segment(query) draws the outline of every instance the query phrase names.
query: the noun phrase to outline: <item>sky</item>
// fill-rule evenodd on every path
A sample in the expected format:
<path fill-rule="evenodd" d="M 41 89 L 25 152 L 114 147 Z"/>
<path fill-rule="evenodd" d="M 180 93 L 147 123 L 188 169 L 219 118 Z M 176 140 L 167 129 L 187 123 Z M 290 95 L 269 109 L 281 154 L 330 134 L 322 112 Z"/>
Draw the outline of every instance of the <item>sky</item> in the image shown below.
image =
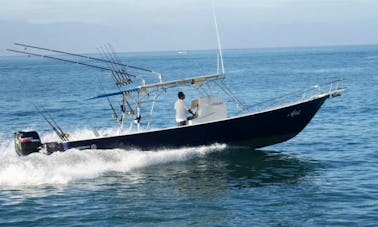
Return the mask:
<path fill-rule="evenodd" d="M 109 43 L 119 52 L 193 50 L 217 48 L 215 28 L 212 16 L 212 9 L 211 0 L 27 0 L 0 0 L 0 55 L 10 54 L 4 49 L 11 48 L 14 42 L 23 43 L 81 53 L 94 53 L 99 46 Z M 222 47 L 226 49 L 241 48 L 288 47 L 317 46 L 378 44 L 378 0 L 214 0 Z"/>

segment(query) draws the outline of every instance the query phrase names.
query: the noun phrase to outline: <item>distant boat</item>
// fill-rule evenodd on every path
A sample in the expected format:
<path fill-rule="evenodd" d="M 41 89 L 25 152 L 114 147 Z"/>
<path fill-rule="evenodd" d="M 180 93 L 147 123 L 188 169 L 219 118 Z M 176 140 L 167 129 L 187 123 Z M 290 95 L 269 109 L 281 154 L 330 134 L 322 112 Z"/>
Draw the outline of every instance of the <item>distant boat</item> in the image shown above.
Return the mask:
<path fill-rule="evenodd" d="M 185 55 L 189 52 L 186 50 L 181 50 L 176 53 Z"/>

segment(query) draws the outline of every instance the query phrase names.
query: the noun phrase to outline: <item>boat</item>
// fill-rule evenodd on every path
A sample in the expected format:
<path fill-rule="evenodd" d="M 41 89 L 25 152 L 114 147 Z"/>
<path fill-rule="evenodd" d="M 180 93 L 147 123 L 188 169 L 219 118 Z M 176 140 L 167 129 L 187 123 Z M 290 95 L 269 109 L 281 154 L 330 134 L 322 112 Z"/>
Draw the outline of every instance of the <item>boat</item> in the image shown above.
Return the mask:
<path fill-rule="evenodd" d="M 114 80 L 117 91 L 98 95 L 88 99 L 88 101 L 102 98 L 107 100 L 113 116 L 119 127 L 118 132 L 114 135 L 97 135 L 93 138 L 80 140 L 70 140 L 69 135 L 63 131 L 49 113 L 44 108 L 35 106 L 37 110 L 49 124 L 59 137 L 61 141 L 42 141 L 37 131 L 19 131 L 14 133 L 15 149 L 18 155 L 23 156 L 38 152 L 46 154 L 51 154 L 55 152 L 62 152 L 72 149 L 85 150 L 92 149 L 113 149 L 117 148 L 126 149 L 153 150 L 208 145 L 216 143 L 250 147 L 254 149 L 269 146 L 289 140 L 299 134 L 311 120 L 327 99 L 340 96 L 344 89 L 339 84 L 342 79 L 337 79 L 328 83 L 317 85 L 301 91 L 295 99 L 282 101 L 282 97 L 292 97 L 291 95 L 278 97 L 280 102 L 258 109 L 252 109 L 242 104 L 227 86 L 225 82 L 225 74 L 217 24 L 214 13 L 218 42 L 218 56 L 216 73 L 191 77 L 186 77 L 176 80 L 164 80 L 162 73 L 152 70 L 126 64 L 121 61 L 111 46 L 107 45 L 101 48 L 102 57 L 89 56 L 25 44 L 15 43 L 17 47 L 23 49 L 7 49 L 12 52 L 35 56 L 96 68 L 110 73 Z M 174 125 L 158 129 L 150 127 L 153 117 L 154 109 L 158 99 L 170 89 L 177 89 L 186 86 L 197 87 L 201 95 L 190 101 L 190 107 L 196 115 L 183 126 Z M 207 89 L 211 87 L 216 87 L 235 104 L 239 111 L 235 114 L 228 114 L 227 107 L 224 97 Z M 119 97 L 121 101 L 120 110 L 117 112 L 109 97 Z M 140 108 L 147 103 L 151 103 L 150 109 L 142 113 L 145 108 Z M 145 74 L 153 75 L 153 77 L 140 76 L 141 72 Z M 130 125 L 127 129 L 124 124 Z"/>
<path fill-rule="evenodd" d="M 272 105 L 252 112 L 240 102 L 225 85 L 225 75 L 223 71 L 212 74 L 167 81 L 163 80 L 162 74 L 158 72 L 124 64 L 115 60 L 115 58 L 102 59 L 34 46 L 16 43 L 15 45 L 30 49 L 35 49 L 90 59 L 95 61 L 109 63 L 109 67 L 88 64 L 83 62 L 73 61 L 54 56 L 43 55 L 21 50 L 7 49 L 14 52 L 54 59 L 100 69 L 104 71 L 110 71 L 115 79 L 115 84 L 120 89 L 116 92 L 98 95 L 87 100 L 104 98 L 108 99 L 114 118 L 119 125 L 119 129 L 116 135 L 98 136 L 94 138 L 74 141 L 69 140 L 69 136 L 59 127 L 49 113 L 43 109 L 36 107 L 60 138 L 62 141 L 42 142 L 37 131 L 19 131 L 14 134 L 16 153 L 22 156 L 37 152 L 48 154 L 56 152 L 62 152 L 72 149 L 84 150 L 89 149 L 112 149 L 116 148 L 127 149 L 151 150 L 188 147 L 208 145 L 216 143 L 243 146 L 247 146 L 254 149 L 269 146 L 289 140 L 299 134 L 311 120 L 327 99 L 338 96 L 345 90 L 339 86 L 340 79 L 306 89 L 300 94 L 296 100 L 283 102 L 278 105 Z M 188 121 L 187 126 L 173 126 L 157 129 L 151 129 L 150 124 L 153 119 L 153 111 L 158 98 L 169 89 L 175 89 L 179 87 L 192 86 L 202 89 L 211 84 L 220 87 L 223 92 L 230 97 L 240 109 L 240 113 L 233 116 L 228 116 L 226 103 L 223 98 L 215 95 L 205 95 L 191 100 L 191 109 L 196 112 L 196 117 Z M 146 83 L 145 79 L 131 74 L 121 67 L 152 73 L 157 76 L 157 81 L 153 83 Z M 145 127 L 141 127 L 141 105 L 148 101 L 152 103 L 149 111 Z M 120 118 L 108 98 L 112 96 L 119 96 L 122 100 Z M 140 85 L 132 87 L 130 81 L 137 79 L 141 81 Z M 124 126 L 126 122 L 130 123 L 127 130 Z M 115 53 L 106 53 L 108 57 Z M 218 64 L 218 69 L 223 67 Z"/>

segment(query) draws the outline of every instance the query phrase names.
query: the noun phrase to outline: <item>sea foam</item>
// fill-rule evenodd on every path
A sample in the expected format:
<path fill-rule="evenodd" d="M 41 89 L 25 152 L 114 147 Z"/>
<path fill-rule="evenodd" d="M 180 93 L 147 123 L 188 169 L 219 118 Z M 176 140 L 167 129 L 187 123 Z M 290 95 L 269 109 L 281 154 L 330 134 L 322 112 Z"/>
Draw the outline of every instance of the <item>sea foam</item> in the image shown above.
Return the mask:
<path fill-rule="evenodd" d="M 0 186 L 15 187 L 43 185 L 63 185 L 84 179 L 88 179 L 95 178 L 112 171 L 119 172 L 128 172 L 140 168 L 177 161 L 185 161 L 196 157 L 200 157 L 212 152 L 219 151 L 225 149 L 226 145 L 218 144 L 207 146 L 195 147 L 176 149 L 152 150 L 148 151 L 118 149 L 104 150 L 88 150 L 82 151 L 75 149 L 71 149 L 65 152 L 58 152 L 48 155 L 37 153 L 22 157 L 17 156 L 14 147 L 12 138 L 4 141 L 0 145 Z M 92 138 L 96 133 L 88 129 L 76 130 L 72 135 L 76 139 Z M 41 141 L 58 140 L 57 136 L 51 133 L 41 135 Z M 99 133 L 111 133 L 113 132 L 104 130 Z"/>

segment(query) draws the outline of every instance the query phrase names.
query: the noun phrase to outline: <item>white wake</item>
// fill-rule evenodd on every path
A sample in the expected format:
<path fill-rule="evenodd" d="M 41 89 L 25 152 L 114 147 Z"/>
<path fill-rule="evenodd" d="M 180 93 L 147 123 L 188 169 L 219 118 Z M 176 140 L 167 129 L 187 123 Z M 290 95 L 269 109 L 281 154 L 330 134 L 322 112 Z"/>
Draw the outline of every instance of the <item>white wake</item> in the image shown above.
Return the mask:
<path fill-rule="evenodd" d="M 67 184 L 83 179 L 89 179 L 98 177 L 108 172 L 114 171 L 119 172 L 128 172 L 140 168 L 177 161 L 183 161 L 202 156 L 212 152 L 216 152 L 225 149 L 226 145 L 215 144 L 210 146 L 206 146 L 190 148 L 160 150 L 154 151 L 125 150 L 121 149 L 103 150 L 89 150 L 81 151 L 74 149 L 69 150 L 65 152 L 58 152 L 48 156 L 43 154 L 37 153 L 22 157 L 17 156 L 13 144 L 13 140 L 3 140 L 2 137 L 0 147 L 0 187 L 11 186 L 9 187 Z M 76 131 L 72 136 L 76 139 L 83 139 L 93 137 L 93 131 L 85 129 Z M 41 136 L 42 141 L 57 140 L 54 134 L 51 133 Z"/>

